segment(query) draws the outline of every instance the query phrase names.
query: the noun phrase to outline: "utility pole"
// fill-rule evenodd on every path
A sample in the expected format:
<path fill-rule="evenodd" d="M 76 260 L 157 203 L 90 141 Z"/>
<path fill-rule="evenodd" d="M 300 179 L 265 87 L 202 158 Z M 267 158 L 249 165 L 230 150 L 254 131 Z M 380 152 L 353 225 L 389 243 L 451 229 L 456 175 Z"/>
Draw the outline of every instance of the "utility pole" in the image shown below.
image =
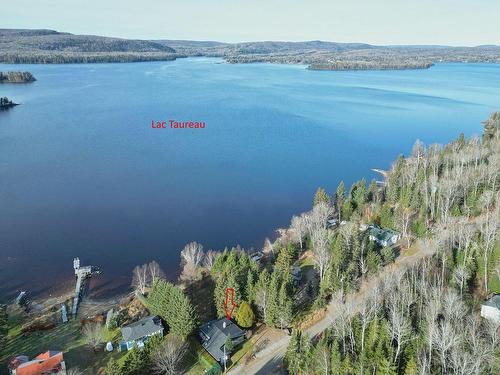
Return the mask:
<path fill-rule="evenodd" d="M 228 372 L 227 371 L 226 363 L 227 363 L 226 351 L 225 344 L 224 345 L 224 373 Z"/>

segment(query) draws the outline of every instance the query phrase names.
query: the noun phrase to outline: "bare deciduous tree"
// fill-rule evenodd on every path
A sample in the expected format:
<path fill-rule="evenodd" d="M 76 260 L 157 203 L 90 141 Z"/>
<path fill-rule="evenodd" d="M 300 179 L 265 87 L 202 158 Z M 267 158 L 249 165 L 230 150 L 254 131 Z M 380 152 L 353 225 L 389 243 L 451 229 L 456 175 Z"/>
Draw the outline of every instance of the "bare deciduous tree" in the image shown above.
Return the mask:
<path fill-rule="evenodd" d="M 213 250 L 208 250 L 205 255 L 203 262 L 204 267 L 206 268 L 210 271 L 213 265 L 218 252 Z"/>
<path fill-rule="evenodd" d="M 145 293 L 147 288 L 149 284 L 149 272 L 147 264 L 145 264 L 141 266 L 136 266 L 133 271 L 132 285 L 136 292 L 143 294 Z"/>
<path fill-rule="evenodd" d="M 300 250 L 304 249 L 303 248 L 303 239 L 306 233 L 307 229 L 307 218 L 305 214 L 303 214 L 299 216 L 294 216 L 292 217 L 290 229 L 292 230 L 294 240 L 298 242 L 300 245 Z"/>
<path fill-rule="evenodd" d="M 455 330 L 450 322 L 446 321 L 442 321 L 434 331 L 432 336 L 433 344 L 437 351 L 441 362 L 442 373 L 446 374 L 448 362 L 447 361 L 450 349 L 459 344 L 460 340 L 460 336 Z"/>
<path fill-rule="evenodd" d="M 160 346 L 159 348 L 155 350 L 152 356 L 153 357 L 154 369 L 157 374 L 174 375 L 181 373 L 180 368 L 181 362 L 187 350 L 187 346 L 186 343 L 176 336 L 169 335 Z"/>
<path fill-rule="evenodd" d="M 192 242 L 187 244 L 181 252 L 181 257 L 183 268 L 181 276 L 182 280 L 190 281 L 195 280 L 198 276 L 198 269 L 202 264 L 204 257 L 203 246 L 196 242 Z"/>
<path fill-rule="evenodd" d="M 379 299 L 378 288 L 374 287 L 371 292 L 367 299 L 363 302 L 359 312 L 360 316 L 361 326 L 361 352 L 364 353 L 364 345 L 366 330 L 371 321 L 377 316 L 377 312 L 379 307 Z"/>
<path fill-rule="evenodd" d="M 331 255 L 329 247 L 329 234 L 328 230 L 322 227 L 316 227 L 312 229 L 311 235 L 311 239 L 313 248 L 314 260 L 319 272 L 320 280 L 324 280 L 323 279 L 330 265 L 331 261 Z"/>
<path fill-rule="evenodd" d="M 152 286 L 153 282 L 160 278 L 164 278 L 165 276 L 164 272 L 156 261 L 151 262 L 140 266 L 136 266 L 133 271 L 132 284 L 133 287 L 136 292 L 141 294 L 145 294 L 147 289 Z"/>
<path fill-rule="evenodd" d="M 397 210 L 397 222 L 398 226 L 402 233 L 402 237 L 406 239 L 407 244 L 406 245 L 408 248 L 410 245 L 410 229 L 411 219 L 414 213 L 409 207 L 399 206 Z"/>
<path fill-rule="evenodd" d="M 405 343 L 409 340 L 411 331 L 411 325 L 409 319 L 405 313 L 406 308 L 403 293 L 395 291 L 389 295 L 388 301 L 389 321 L 390 330 L 392 339 L 395 340 L 397 345 L 393 361 L 397 361 L 403 345 Z"/>
<path fill-rule="evenodd" d="M 158 263 L 155 261 L 153 261 L 148 264 L 149 277 L 149 281 L 150 285 L 154 284 L 155 281 L 161 278 L 165 278 L 165 274 Z"/>
<path fill-rule="evenodd" d="M 88 346 L 94 350 L 94 352 L 99 348 L 104 341 L 103 333 L 101 327 L 99 323 L 91 323 L 85 325 L 82 330 L 83 337 L 86 344 Z"/>

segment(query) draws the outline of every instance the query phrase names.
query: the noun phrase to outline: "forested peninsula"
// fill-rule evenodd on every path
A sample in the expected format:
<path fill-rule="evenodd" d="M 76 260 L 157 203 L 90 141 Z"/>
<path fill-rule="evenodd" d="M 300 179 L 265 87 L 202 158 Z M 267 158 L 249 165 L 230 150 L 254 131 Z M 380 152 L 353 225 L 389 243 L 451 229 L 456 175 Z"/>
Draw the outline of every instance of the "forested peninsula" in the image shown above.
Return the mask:
<path fill-rule="evenodd" d="M 0 72 L 0 83 L 28 83 L 36 81 L 35 77 L 29 72 Z"/>
<path fill-rule="evenodd" d="M 0 29 L 0 63 L 86 63 L 166 61 L 184 57 L 220 57 L 229 63 L 260 63 L 295 64 L 307 65 L 311 70 L 383 70 L 426 69 L 438 62 L 477 62 L 500 63 L 500 47 L 493 45 L 470 47 L 428 46 L 380 46 L 363 43 L 343 43 L 319 41 L 293 42 L 277 42 L 271 41 L 236 43 L 225 43 L 212 41 L 158 40 L 136 40 L 87 35 L 77 35 L 50 30 L 12 29 Z"/>

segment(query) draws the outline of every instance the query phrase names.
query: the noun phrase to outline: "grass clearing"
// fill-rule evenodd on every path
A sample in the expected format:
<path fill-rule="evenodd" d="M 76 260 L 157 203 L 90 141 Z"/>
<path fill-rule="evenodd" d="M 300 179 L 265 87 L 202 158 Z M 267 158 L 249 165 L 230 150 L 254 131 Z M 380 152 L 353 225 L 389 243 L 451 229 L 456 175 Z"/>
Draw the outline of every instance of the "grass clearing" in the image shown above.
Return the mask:
<path fill-rule="evenodd" d="M 117 358 L 124 355 L 116 351 L 112 353 L 105 352 L 104 348 L 96 352 L 86 346 L 81 333 L 81 325 L 79 320 L 72 320 L 63 324 L 61 323 L 51 330 L 22 333 L 22 326 L 26 321 L 24 314 L 16 308 L 9 308 L 9 309 L 9 330 L 5 340 L 0 349 L 0 373 L 8 373 L 7 367 L 9 360 L 18 355 L 26 355 L 32 358 L 39 354 L 49 350 L 63 351 L 67 368 L 71 369 L 76 367 L 85 372 L 85 374 L 92 375 L 96 374 L 99 368 L 106 365 L 107 361 L 113 356 Z M 120 332 L 119 328 L 110 331 L 103 327 L 103 335 L 107 341 L 114 341 L 119 338 Z"/>

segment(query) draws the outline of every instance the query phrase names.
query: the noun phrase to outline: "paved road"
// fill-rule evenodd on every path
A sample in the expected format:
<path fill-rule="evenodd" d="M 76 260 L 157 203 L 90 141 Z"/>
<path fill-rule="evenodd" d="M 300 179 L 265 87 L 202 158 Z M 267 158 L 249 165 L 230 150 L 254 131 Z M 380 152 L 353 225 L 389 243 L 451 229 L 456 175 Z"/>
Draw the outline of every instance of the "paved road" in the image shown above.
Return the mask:
<path fill-rule="evenodd" d="M 246 364 L 241 364 L 230 370 L 227 374 L 236 375 L 265 375 L 282 374 L 281 364 L 291 337 L 283 333 L 283 335 L 257 354 L 254 360 Z M 351 305 L 351 313 L 356 313 L 372 288 L 381 283 L 383 279 L 391 274 L 396 270 L 400 270 L 408 267 L 425 257 L 433 254 L 432 249 L 428 248 L 420 243 L 416 244 L 418 250 L 412 255 L 402 255 L 392 264 L 386 267 L 376 276 L 365 281 L 358 292 L 346 295 L 346 299 L 345 303 Z M 340 303 L 337 301 L 332 301 L 328 306 L 325 316 L 306 330 L 304 332 L 312 337 L 322 332 L 331 326 L 338 313 Z"/>

